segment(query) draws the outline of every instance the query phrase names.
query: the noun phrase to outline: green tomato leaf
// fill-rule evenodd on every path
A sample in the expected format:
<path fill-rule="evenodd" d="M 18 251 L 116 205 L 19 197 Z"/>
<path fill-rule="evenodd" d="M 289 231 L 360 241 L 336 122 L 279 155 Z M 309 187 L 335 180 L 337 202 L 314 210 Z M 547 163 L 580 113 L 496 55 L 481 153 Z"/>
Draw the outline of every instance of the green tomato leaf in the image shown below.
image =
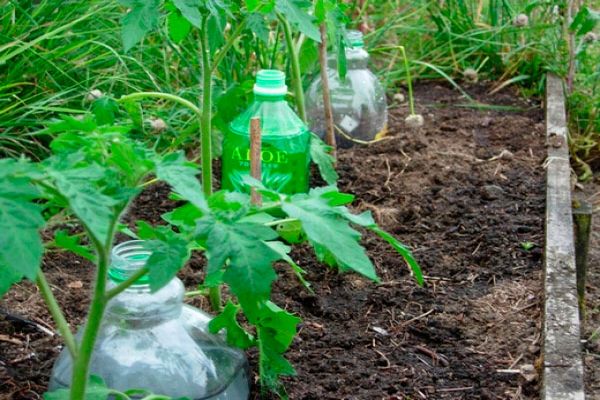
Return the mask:
<path fill-rule="evenodd" d="M 314 23 L 314 18 L 306 11 L 306 7 L 310 6 L 310 2 L 295 0 L 276 0 L 275 5 L 277 12 L 283 15 L 296 29 L 304 34 L 311 39 L 320 43 L 321 40 L 319 31 Z"/>
<path fill-rule="evenodd" d="M 274 388 L 278 386 L 278 380 L 279 376 L 291 376 L 295 375 L 295 371 L 292 365 L 281 355 L 287 350 L 296 334 L 296 328 L 301 319 L 285 311 L 270 301 L 266 301 L 260 308 L 260 313 L 259 320 L 257 324 L 257 338 L 260 343 L 259 348 L 261 351 L 259 355 L 259 361 L 262 373 L 261 378 L 262 383 L 269 387 Z"/>
<path fill-rule="evenodd" d="M 308 194 L 297 194 L 286 200 L 282 205 L 282 209 L 291 217 L 296 218 L 300 221 L 309 241 L 313 246 L 319 259 L 330 264 L 334 261 L 341 270 L 353 270 L 375 281 L 379 281 L 373 265 L 367 256 L 363 247 L 359 244 L 360 234 L 349 226 L 348 221 L 344 220 L 328 202 L 328 200 L 320 196 L 318 192 L 312 191 Z"/>
<path fill-rule="evenodd" d="M 255 342 L 254 337 L 243 329 L 239 324 L 236 317 L 241 308 L 240 306 L 228 301 L 221 314 L 214 318 L 209 323 L 209 329 L 211 333 L 216 334 L 222 329 L 226 329 L 227 339 L 227 343 L 238 348 L 246 349 L 252 346 Z"/>
<path fill-rule="evenodd" d="M 110 97 L 104 96 L 95 100 L 92 105 L 92 111 L 96 118 L 97 125 L 106 125 L 113 124 L 115 120 L 115 116 L 119 109 L 119 107 L 116 101 Z"/>
<path fill-rule="evenodd" d="M 593 30 L 600 21 L 600 12 L 591 9 L 587 7 L 582 7 L 576 15 L 573 21 L 569 27 L 570 32 L 577 33 L 577 35 L 583 35 Z"/>
<path fill-rule="evenodd" d="M 108 229 L 112 221 L 115 217 L 115 206 L 121 201 L 107 195 L 101 190 L 102 186 L 98 181 L 105 177 L 106 170 L 95 164 L 91 164 L 87 166 L 68 169 L 68 164 L 59 166 L 62 170 L 51 168 L 48 170 L 50 176 L 55 179 L 55 184 L 60 193 L 66 198 L 72 211 L 84 224 L 89 231 L 95 238 L 103 243 L 107 242 L 108 236 Z"/>
<path fill-rule="evenodd" d="M 192 25 L 179 11 L 174 11 L 169 13 L 167 19 L 167 24 L 169 36 L 175 43 L 179 43 L 188 35 L 191 30 Z"/>
<path fill-rule="evenodd" d="M 299 265 L 295 263 L 289 254 L 291 250 L 291 247 L 284 244 L 284 243 L 277 241 L 270 241 L 265 243 L 280 255 L 282 260 L 289 264 L 296 276 L 300 282 L 310 293 L 314 293 L 309 282 L 307 282 L 304 278 L 306 271 L 302 269 Z"/>
<path fill-rule="evenodd" d="M 55 232 L 54 245 L 61 248 L 72 252 L 93 262 L 95 261 L 95 256 L 91 250 L 86 246 L 80 245 L 80 238 L 77 236 L 73 236 L 69 235 L 65 230 L 59 230 Z"/>
<path fill-rule="evenodd" d="M 247 18 L 247 29 L 251 32 L 255 34 L 257 38 L 263 42 L 264 44 L 268 44 L 270 31 L 267 23 L 263 14 L 259 13 L 251 13 Z M 249 9 L 251 9 L 248 0 L 246 3 Z"/>
<path fill-rule="evenodd" d="M 424 280 L 421 268 L 409 248 L 396 239 L 395 237 L 378 227 L 371 214 L 369 211 L 357 215 L 352 213 L 345 207 L 336 207 L 336 212 L 347 220 L 352 223 L 366 228 L 372 231 L 391 245 L 404 259 L 410 268 L 415 279 L 420 286 L 423 286 Z"/>
<path fill-rule="evenodd" d="M 181 13 L 184 18 L 196 28 L 202 28 L 202 15 L 199 8 L 202 3 L 200 0 L 173 0 L 173 3 Z"/>
<path fill-rule="evenodd" d="M 125 52 L 127 52 L 142 40 L 144 36 L 158 26 L 160 14 L 160 0 L 119 0 L 119 3 L 129 8 L 128 12 L 122 19 L 122 41 L 124 45 Z"/>
<path fill-rule="evenodd" d="M 206 285 L 213 286 L 223 281 L 230 285 L 232 291 L 238 298 L 243 308 L 254 299 L 268 299 L 270 295 L 271 284 L 277 278 L 271 263 L 281 258 L 277 252 L 273 251 L 264 241 L 276 239 L 277 235 L 272 229 L 259 224 L 215 219 L 215 215 L 206 215 L 198 221 L 197 233 L 206 243 L 208 263 Z"/>
<path fill-rule="evenodd" d="M 41 207 L 29 201 L 37 196 L 35 189 L 26 178 L 7 178 L 0 179 L 0 230 L 2 234 L 0 238 L 0 296 L 4 295 L 13 284 L 18 282 L 24 277 L 34 281 L 39 270 L 43 251 L 43 245 L 38 231 L 44 224 L 44 220 L 41 215 Z"/>
<path fill-rule="evenodd" d="M 421 268 L 409 249 L 390 234 L 384 231 L 377 227 L 370 227 L 371 230 L 377 234 L 391 245 L 404 259 L 411 269 L 412 272 L 415 279 L 420 286 L 423 286 L 424 280 Z"/>
<path fill-rule="evenodd" d="M 294 221 L 281 223 L 276 226 L 276 230 L 280 237 L 284 239 L 287 242 L 293 244 L 301 243 L 305 241 L 305 236 L 300 221 Z"/>
<path fill-rule="evenodd" d="M 196 176 L 199 172 L 196 165 L 186 160 L 183 151 L 174 153 L 170 153 L 157 162 L 156 170 L 158 178 L 168 183 L 178 195 L 187 200 L 201 210 L 207 210 L 207 204 L 202 192 L 202 188 Z"/>
<path fill-rule="evenodd" d="M 335 185 L 339 177 L 334 167 L 335 159 L 330 153 L 331 147 L 327 145 L 316 135 L 312 133 L 310 143 L 310 153 L 312 161 L 316 164 L 323 179 L 330 185 Z"/>
<path fill-rule="evenodd" d="M 157 232 L 160 239 L 147 240 L 143 243 L 145 247 L 152 252 L 145 265 L 148 270 L 150 288 L 152 292 L 156 292 L 172 280 L 189 259 L 190 255 L 187 245 L 187 241 L 177 235 L 176 233 L 169 231 L 166 235 L 161 232 Z"/>
<path fill-rule="evenodd" d="M 134 127 L 144 133 L 143 115 L 143 111 L 141 103 L 134 101 L 126 101 L 121 103 L 120 103 L 128 114 L 132 121 Z"/>

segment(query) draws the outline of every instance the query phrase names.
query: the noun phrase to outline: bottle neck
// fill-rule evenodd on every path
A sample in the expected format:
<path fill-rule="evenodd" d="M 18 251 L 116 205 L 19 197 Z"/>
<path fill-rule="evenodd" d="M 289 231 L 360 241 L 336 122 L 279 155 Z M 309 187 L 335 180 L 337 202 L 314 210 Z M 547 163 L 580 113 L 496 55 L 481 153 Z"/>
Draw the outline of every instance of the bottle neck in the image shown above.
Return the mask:
<path fill-rule="evenodd" d="M 118 325 L 127 329 L 138 329 L 147 328 L 153 326 L 178 318 L 182 312 L 184 292 L 184 288 L 182 283 L 178 278 L 174 278 L 171 282 L 156 292 L 152 293 L 149 285 L 144 284 L 138 285 L 133 285 L 109 301 L 106 311 L 106 321 Z M 109 288 L 117 285 L 113 282 L 109 281 L 108 286 Z"/>
<path fill-rule="evenodd" d="M 258 93 L 255 92 L 255 101 L 260 102 L 281 102 L 285 101 L 285 95 L 266 95 Z"/>
<path fill-rule="evenodd" d="M 107 306 L 106 317 L 108 321 L 118 322 L 119 326 L 129 326 L 132 330 L 154 325 L 179 316 L 183 305 L 184 287 L 180 280 L 175 278 L 158 291 L 152 293 L 150 287 L 150 279 L 148 275 L 144 275 L 133 284 L 110 301 Z M 152 252 L 146 248 L 143 241 L 137 240 L 122 243 L 114 247 L 111 256 L 111 265 L 109 271 L 108 287 L 113 288 L 122 282 L 128 279 L 145 266 Z"/>
<path fill-rule="evenodd" d="M 355 48 L 347 48 L 345 52 L 346 58 L 346 65 L 348 70 L 361 69 L 367 69 L 369 61 L 369 54 L 361 47 L 357 47 Z M 328 67 L 331 69 L 338 69 L 338 59 L 334 56 L 329 56 L 328 59 Z"/>

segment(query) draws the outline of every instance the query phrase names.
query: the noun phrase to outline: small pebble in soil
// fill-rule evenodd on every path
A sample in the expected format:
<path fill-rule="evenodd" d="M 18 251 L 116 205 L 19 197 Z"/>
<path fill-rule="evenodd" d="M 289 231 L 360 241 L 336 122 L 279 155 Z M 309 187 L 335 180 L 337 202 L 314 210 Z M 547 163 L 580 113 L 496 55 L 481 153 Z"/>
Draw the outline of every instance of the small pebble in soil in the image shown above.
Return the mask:
<path fill-rule="evenodd" d="M 481 188 L 481 195 L 484 200 L 496 200 L 502 197 L 504 193 L 504 190 L 500 187 L 496 185 L 486 185 Z"/>

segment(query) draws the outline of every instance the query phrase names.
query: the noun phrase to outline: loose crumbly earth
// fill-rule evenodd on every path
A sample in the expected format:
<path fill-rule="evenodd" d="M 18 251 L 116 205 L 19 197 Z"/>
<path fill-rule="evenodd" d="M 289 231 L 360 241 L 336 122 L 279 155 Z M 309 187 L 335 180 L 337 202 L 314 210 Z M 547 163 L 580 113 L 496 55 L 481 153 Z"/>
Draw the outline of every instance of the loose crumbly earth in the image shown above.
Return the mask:
<path fill-rule="evenodd" d="M 598 267 L 600 263 L 600 216 L 598 212 L 600 208 L 600 174 L 597 175 L 581 189 L 576 189 L 574 195 L 576 199 L 586 201 L 591 205 L 594 212 L 592 216 L 592 227 L 590 239 L 587 268 L 585 303 L 585 308 L 582 326 L 583 352 L 583 358 L 585 369 L 586 396 L 589 400 L 600 400 L 600 271 Z"/>
<path fill-rule="evenodd" d="M 297 370 L 297 376 L 284 379 L 290 399 L 538 399 L 539 385 L 536 369 L 539 365 L 544 196 L 544 155 L 543 114 L 539 106 L 519 99 L 514 92 L 507 91 L 491 96 L 482 84 L 468 89 L 472 96 L 483 103 L 515 107 L 519 110 L 477 109 L 464 107 L 467 101 L 451 89 L 434 83 L 417 86 L 418 111 L 425 117 L 425 125 L 420 131 L 407 131 L 403 122 L 408 113 L 406 104 L 393 105 L 390 111 L 390 138 L 366 147 L 339 151 L 340 189 L 357 195 L 353 207 L 357 211 L 371 210 L 381 225 L 412 248 L 426 275 L 426 287 L 417 287 L 402 260 L 388 245 L 367 233 L 362 240 L 377 267 L 382 283 L 374 284 L 354 275 L 337 273 L 318 263 L 308 247 L 295 250 L 292 257 L 306 270 L 315 293 L 310 295 L 284 267 L 279 268 L 280 277 L 273 289 L 274 302 L 302 317 L 299 333 L 287 355 Z M 61 342 L 34 286 L 28 283 L 18 284 L 0 303 L 0 399 L 40 399 Z M 84 260 L 56 252 L 45 257 L 44 268 L 60 303 L 65 304 L 67 317 L 74 326 L 81 323 L 87 307 L 92 269 Z M 160 214 L 173 207 L 166 188 L 159 185 L 144 192 L 130 211 L 128 222 L 140 217 L 154 223 L 160 222 Z M 180 275 L 190 289 L 200 280 L 204 260 L 198 255 Z M 256 364 L 256 352 L 248 352 L 253 368 Z M 196 298 L 192 304 L 206 307 L 206 301 Z M 259 389 L 254 383 L 252 398 L 259 398 Z M 533 370 L 525 374 L 518 373 L 532 366 Z"/>

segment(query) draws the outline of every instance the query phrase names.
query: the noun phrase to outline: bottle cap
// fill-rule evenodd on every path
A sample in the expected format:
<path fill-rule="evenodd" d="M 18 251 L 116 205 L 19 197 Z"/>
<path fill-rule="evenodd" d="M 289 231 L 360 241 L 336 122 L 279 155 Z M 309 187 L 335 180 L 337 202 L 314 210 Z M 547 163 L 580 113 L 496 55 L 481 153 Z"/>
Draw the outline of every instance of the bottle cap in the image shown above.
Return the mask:
<path fill-rule="evenodd" d="M 113 248 L 111 256 L 111 264 L 109 268 L 108 275 L 109 279 L 117 284 L 130 278 L 135 272 L 144 267 L 152 252 L 147 249 L 144 245 L 144 241 L 140 240 L 133 240 L 119 244 Z M 135 285 L 145 285 L 149 283 L 149 276 L 146 274 L 136 280 Z"/>
<path fill-rule="evenodd" d="M 283 96 L 287 94 L 287 87 L 285 84 L 285 73 L 278 70 L 260 70 L 257 75 L 256 79 L 256 83 L 254 86 L 254 93 L 259 95 L 268 96 Z"/>
<path fill-rule="evenodd" d="M 352 47 L 358 48 L 362 48 L 364 46 L 363 33 L 357 30 L 348 30 L 346 36 L 348 44 Z"/>

